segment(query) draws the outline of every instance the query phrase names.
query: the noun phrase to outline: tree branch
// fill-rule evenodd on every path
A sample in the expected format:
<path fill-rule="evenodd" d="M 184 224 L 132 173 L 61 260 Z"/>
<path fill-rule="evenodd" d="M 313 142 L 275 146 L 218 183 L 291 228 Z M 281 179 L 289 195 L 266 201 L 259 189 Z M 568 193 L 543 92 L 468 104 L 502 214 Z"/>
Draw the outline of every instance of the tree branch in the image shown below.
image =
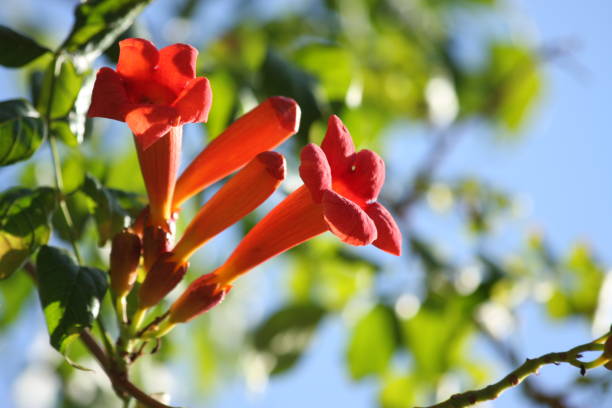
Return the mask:
<path fill-rule="evenodd" d="M 583 374 L 589 365 L 578 360 L 584 352 L 603 350 L 602 339 L 604 340 L 612 333 L 608 333 L 595 341 L 575 347 L 567 351 L 563 352 L 548 353 L 535 359 L 527 359 L 523 364 L 496 383 L 490 385 L 481 389 L 453 395 L 446 401 L 430 406 L 422 408 L 461 408 L 470 406 L 480 402 L 496 399 L 505 391 L 519 384 L 529 376 L 538 372 L 539 368 L 545 365 L 552 364 L 568 363 L 580 368 Z"/>

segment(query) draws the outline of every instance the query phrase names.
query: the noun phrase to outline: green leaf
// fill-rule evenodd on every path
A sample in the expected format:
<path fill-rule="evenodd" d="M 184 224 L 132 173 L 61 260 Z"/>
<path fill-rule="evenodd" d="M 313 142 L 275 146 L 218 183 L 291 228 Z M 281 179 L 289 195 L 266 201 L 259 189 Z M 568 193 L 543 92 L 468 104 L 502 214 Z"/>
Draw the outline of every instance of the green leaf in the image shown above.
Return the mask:
<path fill-rule="evenodd" d="M 99 238 L 99 245 L 102 246 L 118 232 L 122 230 L 130 221 L 130 216 L 121 206 L 112 190 L 105 188 L 94 176 L 86 175 L 81 191 L 90 197 L 94 204 L 93 214 L 98 228 Z"/>
<path fill-rule="evenodd" d="M 99 312 L 100 306 L 107 288 L 107 283 L 105 273 L 99 269 L 80 266 L 75 263 L 65 251 L 54 247 L 43 246 L 38 254 L 37 263 L 39 294 L 50 336 L 50 344 L 59 351 L 65 353 L 69 341 L 83 329 L 91 327 Z"/>
<path fill-rule="evenodd" d="M 74 64 L 69 58 L 59 57 L 50 63 L 44 75 L 42 87 L 37 106 L 38 111 L 44 116 L 48 116 L 52 119 L 66 119 L 73 109 L 85 80 L 87 73 L 78 73 Z"/>
<path fill-rule="evenodd" d="M 290 305 L 275 312 L 253 332 L 253 343 L 256 350 L 267 355 L 272 362 L 271 374 L 279 374 L 293 367 L 298 361 L 304 351 L 310 343 L 314 331 L 325 314 L 325 310 L 316 304 L 306 303 L 302 304 Z"/>
<path fill-rule="evenodd" d="M 0 285 L 0 332 L 2 332 L 11 326 L 20 316 L 22 311 L 27 307 L 27 303 L 34 287 L 32 279 L 25 273 L 12 274 L 11 278 L 4 281 Z"/>
<path fill-rule="evenodd" d="M 0 195 L 0 279 L 6 278 L 18 269 L 22 267 L 26 260 L 42 245 L 48 242 L 50 235 L 50 218 L 56 207 L 56 192 L 50 188 L 42 187 L 35 190 L 20 188 L 12 188 Z"/>
<path fill-rule="evenodd" d="M 0 25 L 0 65 L 8 67 L 15 68 L 25 65 L 44 54 L 51 51 L 40 45 L 30 38 L 5 26 Z"/>
<path fill-rule="evenodd" d="M 0 166 L 5 166 L 29 158 L 38 149 L 44 138 L 44 124 L 36 110 L 32 107 L 28 101 L 21 99 L 17 99 L 0 102 Z"/>
<path fill-rule="evenodd" d="M 236 85 L 233 79 L 227 72 L 222 71 L 218 71 L 208 76 L 212 87 L 215 91 L 215 102 L 211 108 L 211 113 L 207 123 L 208 139 L 211 140 L 219 135 L 229 124 L 232 118 L 232 112 L 237 98 Z"/>
<path fill-rule="evenodd" d="M 61 48 L 78 57 L 79 66 L 87 66 L 114 42 L 118 36 L 130 27 L 138 15 L 151 0 L 90 0 L 79 5 L 75 10 L 75 22 L 70 33 Z"/>
<path fill-rule="evenodd" d="M 377 305 L 360 319 L 355 326 L 352 331 L 347 350 L 347 359 L 349 371 L 353 379 L 358 380 L 370 375 L 383 374 L 387 370 L 395 349 L 397 336 L 396 333 L 395 314 L 388 308 L 382 305 Z"/>
<path fill-rule="evenodd" d="M 385 378 L 379 395 L 379 403 L 382 408 L 410 408 L 414 407 L 415 393 L 415 379 L 410 376 L 393 374 Z"/>

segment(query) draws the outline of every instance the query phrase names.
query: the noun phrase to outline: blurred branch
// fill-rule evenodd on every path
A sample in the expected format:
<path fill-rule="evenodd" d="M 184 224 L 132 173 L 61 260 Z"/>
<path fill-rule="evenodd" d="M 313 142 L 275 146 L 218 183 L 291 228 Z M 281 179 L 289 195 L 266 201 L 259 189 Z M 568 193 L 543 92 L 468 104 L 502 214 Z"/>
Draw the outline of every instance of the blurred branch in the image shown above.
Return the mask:
<path fill-rule="evenodd" d="M 529 376 L 537 373 L 540 368 L 545 365 L 552 364 L 568 363 L 580 368 L 582 374 L 584 374 L 588 368 L 592 368 L 604 362 L 601 357 L 592 362 L 586 363 L 579 360 L 584 352 L 595 351 L 602 351 L 604 346 L 601 343 L 612 334 L 612 332 L 608 332 L 607 334 L 597 339 L 592 342 L 581 345 L 564 352 L 557 352 L 549 353 L 534 359 L 527 359 L 523 364 L 496 383 L 490 385 L 481 389 L 453 395 L 446 401 L 430 406 L 422 408 L 461 408 L 470 406 L 483 401 L 493 400 L 500 396 L 503 392 L 519 384 Z"/>

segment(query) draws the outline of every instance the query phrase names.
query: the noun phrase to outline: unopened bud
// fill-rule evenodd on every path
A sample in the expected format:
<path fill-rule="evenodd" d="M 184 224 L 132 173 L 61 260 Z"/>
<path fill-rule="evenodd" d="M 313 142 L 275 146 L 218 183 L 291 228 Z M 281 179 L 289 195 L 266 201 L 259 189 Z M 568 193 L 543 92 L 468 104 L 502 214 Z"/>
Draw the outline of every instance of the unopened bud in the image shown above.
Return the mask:
<path fill-rule="evenodd" d="M 117 296 L 121 297 L 127 294 L 131 289 L 137 277 L 141 251 L 141 241 L 137 234 L 125 230 L 115 235 L 112 241 L 110 260 L 110 273 L 111 287 Z"/>
<path fill-rule="evenodd" d="M 188 263 L 178 263 L 172 259 L 173 254 L 168 252 L 161 255 L 150 269 L 139 290 L 139 309 L 145 309 L 154 306 L 162 300 L 182 279 L 188 268 Z"/>
<path fill-rule="evenodd" d="M 169 323 L 174 324 L 188 321 L 218 305 L 224 298 L 231 288 L 231 285 L 222 286 L 215 280 L 216 276 L 213 273 L 202 276 L 194 281 L 174 304 L 170 307 Z"/>
<path fill-rule="evenodd" d="M 144 228 L 143 241 L 143 254 L 145 271 L 148 273 L 161 255 L 170 251 L 173 244 L 173 235 L 160 227 L 148 226 Z"/>

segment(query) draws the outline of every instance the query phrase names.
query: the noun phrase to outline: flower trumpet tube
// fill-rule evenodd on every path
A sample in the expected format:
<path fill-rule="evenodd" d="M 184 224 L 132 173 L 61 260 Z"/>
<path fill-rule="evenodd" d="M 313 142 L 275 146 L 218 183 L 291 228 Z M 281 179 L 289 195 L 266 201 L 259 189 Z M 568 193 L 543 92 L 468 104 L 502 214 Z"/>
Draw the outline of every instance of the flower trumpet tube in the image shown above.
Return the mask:
<path fill-rule="evenodd" d="M 284 157 L 278 153 L 267 151 L 259 154 L 225 184 L 201 209 L 187 227 L 182 237 L 173 250 L 173 258 L 178 262 L 185 262 L 193 252 L 213 237 L 246 216 L 261 204 L 275 191 L 286 176 L 286 166 Z"/>
<path fill-rule="evenodd" d="M 271 97 L 266 100 L 249 112 L 238 119 L 208 145 L 193 161 L 180 176 L 177 182 L 174 194 L 173 204 L 176 209 L 186 200 L 222 178 L 241 168 L 253 159 L 260 152 L 273 149 L 298 131 L 300 116 L 300 108 L 294 100 L 284 97 Z"/>
<path fill-rule="evenodd" d="M 103 68 L 98 71 L 92 94 L 91 104 L 88 113 L 88 117 L 103 117 L 126 122 L 134 135 L 141 167 L 150 202 L 150 222 L 164 228 L 164 221 L 171 217 L 171 203 L 180 156 L 182 124 L 207 121 L 212 99 L 212 93 L 208 79 L 194 76 L 197 50 L 186 44 L 175 44 L 159 50 L 148 40 L 131 38 L 119 42 L 120 51 L 117 69 Z"/>
<path fill-rule="evenodd" d="M 193 252 L 211 238 L 235 223 L 259 206 L 276 190 L 286 175 L 286 168 L 284 156 L 274 152 L 264 152 L 259 154 L 246 166 L 233 177 L 202 207 L 196 216 L 187 227 L 181 239 L 172 251 L 160 256 L 148 273 L 139 291 L 139 309 L 146 309 L 156 304 L 177 285 L 182 278 L 187 268 L 187 261 Z"/>
<path fill-rule="evenodd" d="M 384 182 L 384 161 L 375 153 L 366 149 L 356 153 L 350 135 L 338 117 L 332 116 L 329 121 L 328 129 L 321 147 L 310 143 L 302 150 L 300 172 L 304 185 L 288 196 L 250 230 L 224 264 L 211 273 L 195 281 L 171 307 L 168 322 L 168 326 L 191 319 L 198 314 L 206 311 L 219 302 L 230 288 L 233 281 L 256 266 L 285 251 L 326 231 L 330 231 L 346 243 L 357 246 L 372 244 L 385 251 L 395 255 L 401 255 L 401 234 L 390 213 L 380 204 L 375 201 Z"/>

